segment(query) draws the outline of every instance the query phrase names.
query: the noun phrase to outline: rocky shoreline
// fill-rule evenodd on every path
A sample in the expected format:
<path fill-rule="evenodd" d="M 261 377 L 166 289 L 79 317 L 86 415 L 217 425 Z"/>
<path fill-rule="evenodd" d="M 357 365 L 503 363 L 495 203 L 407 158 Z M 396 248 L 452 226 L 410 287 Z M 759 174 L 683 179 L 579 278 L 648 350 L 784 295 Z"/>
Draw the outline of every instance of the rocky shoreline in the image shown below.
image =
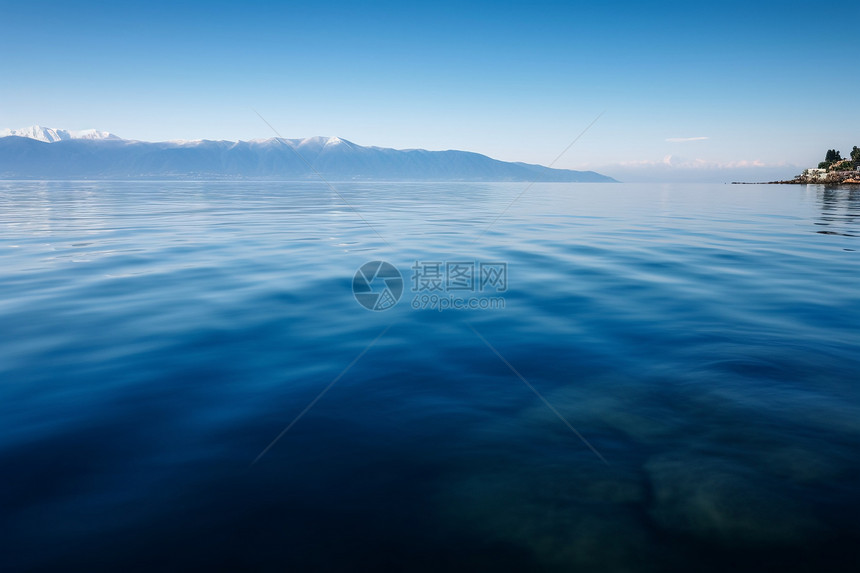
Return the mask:
<path fill-rule="evenodd" d="M 751 185 L 774 184 L 814 185 L 821 185 L 830 187 L 835 186 L 848 186 L 853 187 L 860 186 L 860 180 L 847 180 L 834 182 L 826 181 L 803 181 L 795 179 L 793 180 L 758 182 L 730 182 L 734 185 Z"/>
<path fill-rule="evenodd" d="M 732 184 L 786 184 L 809 185 L 842 186 L 856 186 L 860 185 L 860 172 L 854 171 L 847 171 L 843 172 L 837 172 L 829 173 L 824 177 L 811 177 L 803 175 L 799 175 L 791 180 L 760 182 L 732 182 Z"/>

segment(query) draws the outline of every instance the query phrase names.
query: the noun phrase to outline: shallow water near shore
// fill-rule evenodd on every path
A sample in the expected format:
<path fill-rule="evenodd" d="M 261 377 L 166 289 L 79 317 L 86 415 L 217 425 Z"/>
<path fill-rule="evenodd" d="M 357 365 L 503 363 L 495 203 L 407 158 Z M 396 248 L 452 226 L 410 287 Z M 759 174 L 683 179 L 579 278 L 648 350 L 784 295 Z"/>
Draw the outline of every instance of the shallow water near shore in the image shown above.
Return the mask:
<path fill-rule="evenodd" d="M 571 571 L 737 571 L 784 570 L 855 571 L 860 557 L 860 387 L 860 191 L 816 186 L 742 185 L 535 184 L 523 194 L 524 184 L 335 183 L 340 196 L 320 182 L 0 182 L 0 527 L 0 569 L 12 570 L 290 569 L 300 571 Z M 491 310 L 414 310 L 409 270 L 418 261 L 490 261 L 508 264 L 504 307 Z M 407 290 L 396 306 L 381 313 L 358 305 L 351 290 L 356 269 L 373 260 L 387 261 L 403 272 Z M 333 381 L 337 382 L 254 464 L 254 460 Z"/>

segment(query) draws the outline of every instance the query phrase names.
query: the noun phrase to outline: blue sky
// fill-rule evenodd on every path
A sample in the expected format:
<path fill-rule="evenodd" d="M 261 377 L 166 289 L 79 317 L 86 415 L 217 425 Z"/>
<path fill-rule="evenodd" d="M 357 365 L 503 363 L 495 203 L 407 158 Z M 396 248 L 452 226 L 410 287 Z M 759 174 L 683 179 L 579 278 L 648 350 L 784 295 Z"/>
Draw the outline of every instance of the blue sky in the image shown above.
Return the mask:
<path fill-rule="evenodd" d="M 858 51 L 860 34 L 843 23 L 860 21 L 857 3 L 836 4 L 830 12 L 814 2 L 680 3 L 604 2 L 454 3 L 358 2 L 246 3 L 190 2 L 35 2 L 3 2 L 0 51 L 0 127 L 16 128 L 36 124 L 67 129 L 97 128 L 135 139 L 253 139 L 273 135 L 252 110 L 256 109 L 286 136 L 337 135 L 360 144 L 402 148 L 467 149 L 502 159 L 547 164 L 602 111 L 606 113 L 555 166 L 594 169 L 627 180 L 723 180 L 733 175 L 789 176 L 823 158 L 824 150 L 834 146 L 845 153 L 860 142 Z"/>

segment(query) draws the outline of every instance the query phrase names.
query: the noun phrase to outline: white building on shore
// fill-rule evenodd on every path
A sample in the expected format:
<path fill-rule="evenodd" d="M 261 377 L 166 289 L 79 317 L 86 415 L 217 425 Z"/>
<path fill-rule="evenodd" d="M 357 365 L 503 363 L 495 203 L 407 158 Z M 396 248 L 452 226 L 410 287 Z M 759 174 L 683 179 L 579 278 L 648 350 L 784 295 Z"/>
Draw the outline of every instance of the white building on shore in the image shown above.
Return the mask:
<path fill-rule="evenodd" d="M 802 175 L 807 178 L 811 180 L 825 180 L 827 176 L 827 170 L 820 168 L 810 168 L 804 170 Z"/>

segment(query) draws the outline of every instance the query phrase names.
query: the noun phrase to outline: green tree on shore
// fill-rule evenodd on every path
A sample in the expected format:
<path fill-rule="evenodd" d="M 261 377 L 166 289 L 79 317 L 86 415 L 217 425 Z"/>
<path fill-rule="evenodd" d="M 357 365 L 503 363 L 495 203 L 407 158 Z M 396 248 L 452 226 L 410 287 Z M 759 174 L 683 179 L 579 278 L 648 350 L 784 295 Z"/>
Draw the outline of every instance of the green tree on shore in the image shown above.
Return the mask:
<path fill-rule="evenodd" d="M 837 150 L 832 149 L 827 151 L 825 159 L 826 162 L 831 163 L 842 160 L 841 153 Z"/>
<path fill-rule="evenodd" d="M 842 158 L 840 150 L 830 149 L 826 153 L 825 160 L 818 164 L 818 169 L 831 169 L 834 165 L 847 160 Z M 860 167 L 860 147 L 854 146 L 850 154 L 850 160 L 854 167 Z M 845 169 L 844 165 L 840 166 L 840 170 Z M 847 169 L 851 169 L 850 165 Z"/>

